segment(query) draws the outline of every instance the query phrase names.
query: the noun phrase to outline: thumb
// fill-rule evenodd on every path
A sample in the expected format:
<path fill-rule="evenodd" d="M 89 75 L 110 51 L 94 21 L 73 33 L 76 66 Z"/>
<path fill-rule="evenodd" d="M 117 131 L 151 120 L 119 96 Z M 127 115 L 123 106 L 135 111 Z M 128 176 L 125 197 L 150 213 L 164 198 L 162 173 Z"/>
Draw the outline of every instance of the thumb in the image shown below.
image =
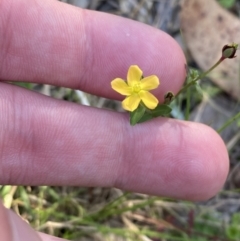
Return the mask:
<path fill-rule="evenodd" d="M 7 209 L 3 206 L 1 202 L 0 203 L 0 228 L 1 240 L 8 241 L 43 241 L 40 237 L 37 232 L 36 232 L 24 221 L 13 212 L 12 211 Z"/>

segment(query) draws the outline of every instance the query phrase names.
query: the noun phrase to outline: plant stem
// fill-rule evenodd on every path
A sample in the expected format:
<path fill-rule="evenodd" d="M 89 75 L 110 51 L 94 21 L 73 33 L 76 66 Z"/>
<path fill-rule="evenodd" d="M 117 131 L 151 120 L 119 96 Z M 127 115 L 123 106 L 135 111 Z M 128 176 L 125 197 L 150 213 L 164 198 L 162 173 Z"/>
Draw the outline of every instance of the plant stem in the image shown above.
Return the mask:
<path fill-rule="evenodd" d="M 226 122 L 225 123 L 225 124 L 216 131 L 219 133 L 220 133 L 233 122 L 239 118 L 240 118 L 240 112 L 238 113 Z"/>
<path fill-rule="evenodd" d="M 194 79 L 182 88 L 175 96 L 176 97 L 172 99 L 174 99 L 178 96 L 188 88 L 193 85 L 199 80 L 203 78 L 215 68 L 225 59 L 221 58 L 212 66 L 212 67 L 205 72 L 196 77 L 196 79 Z"/>

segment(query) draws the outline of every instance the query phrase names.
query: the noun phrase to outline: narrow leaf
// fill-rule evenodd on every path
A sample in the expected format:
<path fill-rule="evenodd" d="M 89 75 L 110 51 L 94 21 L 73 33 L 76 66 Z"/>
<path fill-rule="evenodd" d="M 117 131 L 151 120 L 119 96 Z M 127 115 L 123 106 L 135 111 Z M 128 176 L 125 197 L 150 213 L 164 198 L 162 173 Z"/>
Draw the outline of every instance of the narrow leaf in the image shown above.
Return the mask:
<path fill-rule="evenodd" d="M 141 119 L 137 122 L 140 123 L 142 123 L 152 119 L 154 118 L 152 115 L 146 112 L 145 112 Z"/>
<path fill-rule="evenodd" d="M 141 119 L 136 123 L 142 123 L 144 122 L 160 116 L 164 116 L 169 114 L 172 110 L 172 108 L 167 105 L 163 105 L 165 104 L 162 105 L 158 105 L 155 109 L 150 112 L 145 112 Z"/>
<path fill-rule="evenodd" d="M 144 114 L 145 110 L 145 107 L 141 105 L 139 105 L 137 109 L 135 111 L 131 112 L 130 113 L 130 124 L 133 125 L 137 124 L 140 119 L 141 119 Z"/>
<path fill-rule="evenodd" d="M 172 109 L 170 106 L 162 104 L 163 105 L 158 105 L 155 109 L 151 111 L 152 115 L 155 117 L 169 115 L 167 114 L 171 113 Z"/>

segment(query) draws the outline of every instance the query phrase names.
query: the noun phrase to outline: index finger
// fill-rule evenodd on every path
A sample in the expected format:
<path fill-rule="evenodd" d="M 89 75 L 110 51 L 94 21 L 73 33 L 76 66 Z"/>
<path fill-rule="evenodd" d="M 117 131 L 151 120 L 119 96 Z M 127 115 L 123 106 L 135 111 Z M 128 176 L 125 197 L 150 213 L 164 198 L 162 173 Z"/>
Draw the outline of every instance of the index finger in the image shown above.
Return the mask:
<path fill-rule="evenodd" d="M 22 80 L 80 89 L 90 93 L 110 98 L 122 98 L 111 90 L 109 82 L 114 78 L 119 77 L 125 78 L 127 70 L 130 65 L 137 64 L 143 71 L 145 76 L 155 74 L 160 78 L 161 86 L 155 93 L 161 101 L 167 91 L 177 92 L 185 78 L 185 71 L 184 67 L 185 59 L 181 49 L 171 37 L 159 30 L 137 22 L 99 12 L 87 11 L 53 0 L 39 1 L 29 1 L 15 0 L 13 5 L 8 0 L 1 0 L 0 5 L 0 35 L 5 37 L 0 40 L 0 64 L 1 68 L 0 75 L 1 80 Z"/>

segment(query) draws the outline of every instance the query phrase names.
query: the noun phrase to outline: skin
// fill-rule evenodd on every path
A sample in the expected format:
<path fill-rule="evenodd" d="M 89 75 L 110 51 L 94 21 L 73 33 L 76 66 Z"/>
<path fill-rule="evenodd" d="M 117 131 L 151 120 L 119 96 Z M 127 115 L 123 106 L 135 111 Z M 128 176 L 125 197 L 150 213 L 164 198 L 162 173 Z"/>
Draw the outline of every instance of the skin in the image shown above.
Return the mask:
<path fill-rule="evenodd" d="M 174 40 L 166 34 L 149 26 L 122 18 L 92 11 L 83 10 L 52 0 L 0 0 L 0 134 L 0 185 L 62 185 L 114 187 L 132 191 L 191 200 L 205 200 L 215 195 L 225 182 L 229 166 L 227 150 L 222 140 L 216 132 L 207 126 L 197 123 L 161 118 L 131 127 L 126 113 L 121 113 L 89 107 L 54 99 L 4 82 L 25 80 L 31 82 L 48 84 L 78 89 L 111 99 L 121 100 L 125 97 L 111 90 L 110 81 L 116 77 L 125 78 L 130 65 L 136 64 L 143 70 L 144 76 L 155 74 L 160 78 L 160 87 L 153 92 L 161 102 L 165 93 L 170 90 L 176 93 L 180 89 L 185 77 L 184 56 L 180 48 Z M 0 232 L 5 241 L 29 240 L 56 241 L 60 239 L 37 233 L 18 217 L 0 205 Z"/>

